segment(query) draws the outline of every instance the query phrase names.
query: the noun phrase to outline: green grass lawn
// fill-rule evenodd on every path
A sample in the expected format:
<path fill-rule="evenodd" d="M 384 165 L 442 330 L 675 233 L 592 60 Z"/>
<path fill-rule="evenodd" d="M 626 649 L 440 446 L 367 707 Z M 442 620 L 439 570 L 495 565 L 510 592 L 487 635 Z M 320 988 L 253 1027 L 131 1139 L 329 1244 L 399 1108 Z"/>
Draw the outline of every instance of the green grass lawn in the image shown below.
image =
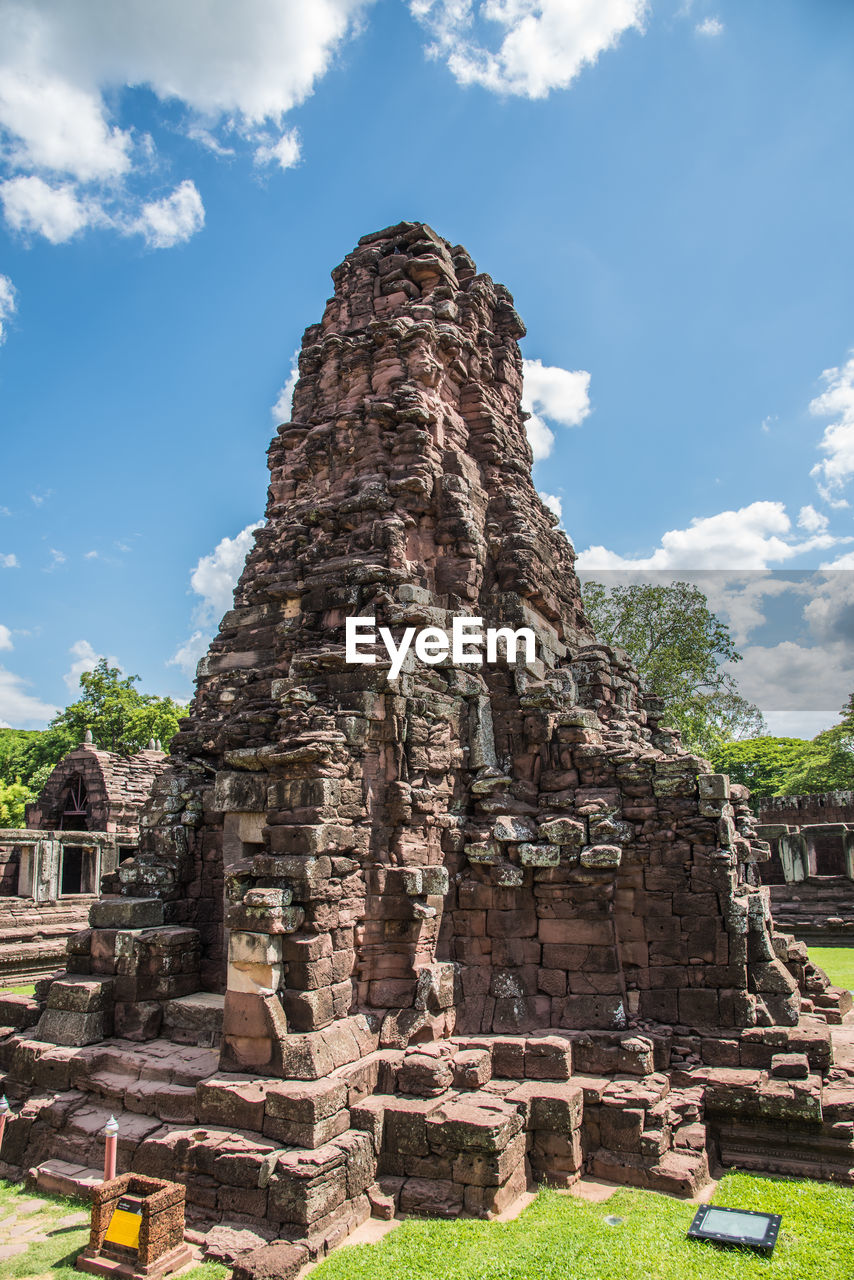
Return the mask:
<path fill-rule="evenodd" d="M 9 1219 L 18 1213 L 19 1223 L 38 1227 L 45 1240 L 32 1242 L 26 1252 L 0 1260 L 0 1277 L 4 1280 L 80 1280 L 82 1273 L 75 1269 L 75 1258 L 89 1240 L 89 1225 L 62 1222 L 73 1215 L 90 1212 L 87 1201 L 56 1197 L 28 1189 L 23 1185 L 0 1181 L 0 1246 L 13 1237 Z M 226 1280 L 230 1269 L 218 1264 L 205 1263 L 181 1274 L 183 1280 Z M 43 1206 L 31 1213 L 26 1213 L 26 1201 L 44 1201 Z"/>
<path fill-rule="evenodd" d="M 732 1173 L 724 1177 L 713 1200 L 720 1205 L 781 1213 L 783 1217 L 777 1245 L 771 1258 L 684 1239 L 697 1205 L 662 1196 L 624 1188 L 599 1205 L 544 1189 L 518 1219 L 508 1223 L 408 1220 L 374 1246 L 344 1247 L 313 1273 L 312 1280 L 726 1280 L 776 1276 L 790 1280 L 851 1280 L 854 1275 L 854 1190 L 819 1182 L 777 1180 Z M 606 1225 L 609 1215 L 623 1218 L 620 1225 Z"/>
<path fill-rule="evenodd" d="M 9 994 L 17 994 L 30 996 L 34 994 L 35 988 L 34 984 L 29 985 L 15 986 L 0 988 L 0 995 Z"/>
<path fill-rule="evenodd" d="M 808 948 L 810 959 L 826 972 L 828 976 L 835 985 L 854 991 L 854 947 L 821 947 L 810 944 Z"/>

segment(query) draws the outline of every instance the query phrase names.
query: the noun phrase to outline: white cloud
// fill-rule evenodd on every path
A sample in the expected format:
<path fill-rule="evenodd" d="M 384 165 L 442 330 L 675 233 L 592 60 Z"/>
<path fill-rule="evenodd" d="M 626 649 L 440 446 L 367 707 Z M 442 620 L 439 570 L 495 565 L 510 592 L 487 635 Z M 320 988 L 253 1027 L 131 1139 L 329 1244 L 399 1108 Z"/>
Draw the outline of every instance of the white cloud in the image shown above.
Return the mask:
<path fill-rule="evenodd" d="M 744 645 L 750 634 L 766 623 L 767 619 L 764 609 L 764 601 L 788 594 L 798 595 L 808 593 L 811 586 L 796 579 L 782 577 L 773 571 L 769 573 L 749 571 L 736 575 L 712 571 L 691 577 L 705 594 L 710 610 L 726 619 L 736 645 Z"/>
<path fill-rule="evenodd" d="M 51 558 L 50 564 L 45 568 L 44 572 L 51 572 L 55 569 L 63 564 L 67 562 L 67 555 L 60 550 L 50 547 L 49 551 Z"/>
<path fill-rule="evenodd" d="M 589 388 L 590 374 L 585 371 L 571 371 L 555 366 L 544 366 L 540 360 L 524 359 L 523 364 L 523 404 L 526 409 L 542 412 L 546 417 L 568 427 L 580 425 L 590 412 Z"/>
<path fill-rule="evenodd" d="M 64 674 L 63 679 L 70 692 L 75 696 L 79 689 L 80 676 L 85 672 L 93 671 L 102 655 L 98 654 L 90 643 L 84 639 L 74 643 L 68 651 L 74 659 L 68 671 Z"/>
<path fill-rule="evenodd" d="M 247 554 L 254 544 L 253 532 L 265 523 L 258 521 L 246 527 L 233 538 L 225 537 L 219 542 L 213 552 L 200 558 L 190 577 L 191 588 L 200 598 L 193 615 L 196 628 L 188 640 L 183 643 L 169 661 L 169 665 L 177 665 L 190 674 L 194 674 L 197 662 L 207 650 L 213 629 L 224 613 L 233 607 L 233 592 L 244 566 Z"/>
<path fill-rule="evenodd" d="M 223 145 L 209 130 L 200 124 L 192 124 L 187 129 L 187 135 L 191 140 L 195 141 L 219 157 L 233 157 L 236 153 L 234 148 Z"/>
<path fill-rule="evenodd" d="M 534 462 L 542 461 L 550 455 L 554 444 L 555 436 L 543 420 L 537 414 L 531 414 L 525 425 L 526 433 L 532 452 Z"/>
<path fill-rule="evenodd" d="M 271 410 L 272 417 L 277 424 L 289 421 L 292 415 L 292 404 L 293 394 L 299 375 L 298 361 L 299 351 L 297 350 L 292 357 L 290 372 L 278 395 L 277 399 Z"/>
<path fill-rule="evenodd" d="M 184 180 L 169 196 L 143 205 L 141 213 L 129 226 L 129 231 L 137 231 L 143 235 L 148 245 L 154 248 L 168 248 L 188 240 L 204 225 L 205 213 L 199 192 L 192 181 Z"/>
<path fill-rule="evenodd" d="M 695 30 L 697 34 L 706 37 L 716 37 L 722 34 L 724 30 L 724 24 L 716 17 L 708 17 L 696 25 Z"/>
<path fill-rule="evenodd" d="M 843 641 L 854 649 L 854 574 L 843 571 L 836 572 L 832 568 L 817 576 L 818 582 L 803 611 L 803 615 L 813 636 L 821 643 Z M 849 559 L 849 565 L 838 564 L 834 568 L 844 570 L 854 568 L 854 552 L 841 560 Z"/>
<path fill-rule="evenodd" d="M 16 291 L 9 277 L 0 274 L 0 345 L 5 339 L 8 322 L 15 313 L 17 308 Z"/>
<path fill-rule="evenodd" d="M 0 666 L 0 727 L 31 728 L 42 728 L 59 711 L 58 707 L 47 703 L 27 692 L 25 680 Z"/>
<path fill-rule="evenodd" d="M 815 508 L 811 505 L 806 505 L 800 509 L 797 523 L 799 527 L 810 533 L 825 532 L 828 527 L 829 521 L 828 517 L 821 513 L 817 512 Z"/>
<path fill-rule="evenodd" d="M 796 724 L 798 716 L 803 718 L 803 730 L 811 735 L 837 722 L 839 710 L 847 694 L 854 686 L 854 648 L 848 643 L 841 641 L 818 648 L 786 640 L 771 646 L 756 645 L 743 649 L 743 659 L 732 670 L 742 694 L 750 701 L 760 706 L 773 732 L 780 732 L 778 717 L 784 715 L 790 725 Z M 799 731 L 789 728 L 798 737 Z M 814 718 L 819 723 L 813 729 Z"/>
<path fill-rule="evenodd" d="M 821 498 L 825 503 L 833 509 L 847 509 L 850 505 L 846 499 L 841 497 L 828 485 L 824 485 L 816 479 L 816 487 Z M 811 474 L 815 474 L 817 468 L 813 468 Z"/>
<path fill-rule="evenodd" d="M 214 623 L 233 605 L 233 592 L 244 565 L 247 554 L 254 544 L 253 532 L 265 522 L 257 521 L 246 527 L 233 538 L 224 537 L 211 554 L 201 557 L 190 576 L 192 590 L 202 598 L 202 616 Z"/>
<path fill-rule="evenodd" d="M 0 553 L 0 565 L 4 568 L 15 568 L 20 567 L 20 564 L 15 553 Z"/>
<path fill-rule="evenodd" d="M 854 684 L 854 574 L 796 570 L 722 572 L 713 570 L 617 570 L 609 571 L 584 570 L 581 577 L 598 581 L 609 587 L 647 583 L 666 586 L 678 577 L 701 590 L 711 611 L 726 623 L 743 659 L 727 666 L 744 698 L 759 706 L 773 734 L 810 738 L 837 721 L 839 707 Z M 757 644 L 749 638 L 761 627 Z"/>
<path fill-rule="evenodd" d="M 21 12 L 17 27 L 29 26 L 29 48 L 8 48 L 0 70 L 0 124 L 10 139 L 7 160 L 12 169 L 45 171 L 69 176 L 84 182 L 114 179 L 126 173 L 130 166 L 130 135 L 109 125 L 105 117 L 105 106 L 98 93 L 70 82 L 55 67 L 41 69 L 33 45 L 38 45 L 41 24 L 35 12 L 29 24 Z M 0 20 L 0 30 L 8 34 L 9 10 L 9 5 Z M 81 7 L 71 4 L 69 10 Z"/>
<path fill-rule="evenodd" d="M 844 365 L 825 370 L 821 375 L 827 389 L 812 400 L 809 407 L 814 416 L 837 418 L 825 429 L 819 448 L 828 456 L 811 470 L 811 475 L 816 478 L 820 493 L 828 500 L 839 497 L 838 492 L 854 474 L 854 352 Z"/>
<path fill-rule="evenodd" d="M 209 633 L 197 630 L 193 632 L 186 642 L 178 648 L 174 655 L 168 661 L 168 665 L 174 665 L 180 667 L 186 674 L 193 676 L 199 661 L 207 652 L 211 637 Z"/>
<path fill-rule="evenodd" d="M 0 650 L 9 650 L 13 649 L 12 634 L 11 630 L 3 624 L 0 624 Z"/>
<path fill-rule="evenodd" d="M 788 640 L 772 645 L 753 646 L 743 649 L 743 660 L 733 671 L 745 696 L 761 705 L 772 733 L 810 737 L 836 723 L 841 705 L 854 685 L 854 573 L 825 571 L 812 574 L 807 578 L 790 584 L 792 590 L 806 597 L 802 612 L 811 643 Z"/>
<path fill-rule="evenodd" d="M 854 552 L 848 552 L 832 561 L 821 564 L 820 568 L 824 570 L 843 570 L 854 569 Z"/>
<path fill-rule="evenodd" d="M 550 456 L 555 437 L 543 418 L 567 427 L 580 425 L 591 411 L 589 395 L 590 375 L 587 371 L 571 371 L 555 366 L 544 366 L 540 360 L 524 359 L 523 364 L 522 408 L 531 415 L 525 425 L 535 462 Z"/>
<path fill-rule="evenodd" d="M 97 550 L 90 550 L 84 554 L 84 559 L 90 560 L 99 558 L 99 554 Z"/>
<path fill-rule="evenodd" d="M 232 155 L 237 143 L 251 149 L 256 162 L 291 167 L 299 157 L 296 131 L 284 127 L 284 115 L 310 95 L 344 41 L 358 31 L 361 17 L 373 0 L 255 0 L 242 6 L 227 0 L 89 0 L 5 0 L 0 7 L 0 133 L 7 178 L 3 207 L 12 229 L 44 235 L 57 244 L 92 225 L 139 231 L 156 247 L 169 247 L 201 228 L 201 201 L 196 206 L 185 191 L 179 207 L 158 211 L 163 202 L 129 194 L 128 179 L 157 173 L 158 159 L 152 136 L 122 128 L 113 117 L 121 110 L 123 89 L 146 87 L 162 103 L 184 109 L 181 125 L 188 136 L 219 155 Z"/>
<path fill-rule="evenodd" d="M 599 569 L 763 569 L 774 563 L 783 563 L 798 555 L 827 548 L 846 540 L 821 532 L 801 541 L 791 538 L 791 521 L 782 502 L 759 501 L 735 511 L 725 511 L 709 517 L 694 517 L 687 529 L 667 531 L 662 537 L 660 546 L 649 556 L 633 558 L 624 557 L 601 546 L 589 547 L 578 556 L 578 568 L 587 571 Z"/>
<path fill-rule="evenodd" d="M 410 11 L 424 26 L 433 40 L 427 51 L 432 57 L 443 58 L 459 83 L 480 85 L 493 91 L 535 98 L 546 97 L 551 90 L 567 88 L 585 66 L 595 64 L 600 54 L 616 45 L 622 33 L 631 28 L 642 29 L 647 7 L 645 0 L 509 0 L 410 0 Z M 480 43 L 475 30 L 478 21 L 492 23 L 498 34 L 499 46 L 493 50 Z"/>
<path fill-rule="evenodd" d="M 88 640 L 82 639 L 75 642 L 68 651 L 74 660 L 69 669 L 63 676 L 63 680 L 71 693 L 76 696 L 79 691 L 79 684 L 81 675 L 94 670 L 101 659 L 105 657 L 109 666 L 123 671 L 120 661 L 115 655 L 107 655 L 97 652 Z"/>
<path fill-rule="evenodd" d="M 266 140 L 259 143 L 256 147 L 254 154 L 255 164 L 262 165 L 276 163 L 282 170 L 286 170 L 296 165 L 300 159 L 301 151 L 299 136 L 297 129 L 291 129 L 282 134 L 277 140 Z"/>
<path fill-rule="evenodd" d="M 790 711 L 773 709 L 763 713 L 769 735 L 780 737 L 791 737 L 811 740 L 819 733 L 831 727 L 838 720 L 838 714 L 828 710 L 814 711 L 803 709 Z"/>
<path fill-rule="evenodd" d="M 560 519 L 562 518 L 562 504 L 561 499 L 557 496 L 541 491 L 538 495 L 546 507 L 551 511 Z"/>
<path fill-rule="evenodd" d="M 52 186 L 39 177 L 31 175 L 11 178 L 0 184 L 0 199 L 7 224 L 14 230 L 24 234 L 40 234 L 52 244 L 64 243 L 86 227 L 106 222 L 106 218 L 100 206 L 91 199 L 78 197 L 71 183 Z"/>

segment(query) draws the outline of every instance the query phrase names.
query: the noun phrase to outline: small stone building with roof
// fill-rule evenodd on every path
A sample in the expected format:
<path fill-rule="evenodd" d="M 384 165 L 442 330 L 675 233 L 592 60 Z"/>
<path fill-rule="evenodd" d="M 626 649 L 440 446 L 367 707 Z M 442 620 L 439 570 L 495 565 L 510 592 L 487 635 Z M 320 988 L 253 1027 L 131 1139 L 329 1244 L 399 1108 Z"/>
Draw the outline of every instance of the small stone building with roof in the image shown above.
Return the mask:
<path fill-rule="evenodd" d="M 26 807 L 26 825 L 28 829 L 98 831 L 137 835 L 140 810 L 150 793 L 154 780 L 163 769 L 167 756 L 153 741 L 147 749 L 128 757 L 98 748 L 90 742 L 85 742 L 66 754 L 49 776 L 37 800 Z"/>
<path fill-rule="evenodd" d="M 3 900 L 3 926 L 0 930 L 0 985 L 49 972 L 61 964 L 67 937 L 86 924 L 90 902 L 110 883 L 121 860 L 137 852 L 141 809 L 169 756 L 155 743 L 129 757 L 101 749 L 88 741 L 69 751 L 51 772 L 37 800 L 26 807 L 26 828 L 0 830 L 0 894 Z"/>
<path fill-rule="evenodd" d="M 125 857 L 136 849 L 141 809 L 168 757 L 153 740 L 147 749 L 128 756 L 100 749 L 87 740 L 63 757 L 49 776 L 37 800 L 26 807 L 26 828 L 35 831 L 96 833 L 103 838 L 85 842 L 61 837 L 56 843 L 60 851 L 50 876 L 37 865 L 36 845 L 30 846 L 32 857 L 22 857 L 17 890 L 20 896 L 49 900 L 76 894 L 99 894 L 102 876 L 116 871 L 121 845 Z M 34 892 L 41 882 L 44 893 Z"/>

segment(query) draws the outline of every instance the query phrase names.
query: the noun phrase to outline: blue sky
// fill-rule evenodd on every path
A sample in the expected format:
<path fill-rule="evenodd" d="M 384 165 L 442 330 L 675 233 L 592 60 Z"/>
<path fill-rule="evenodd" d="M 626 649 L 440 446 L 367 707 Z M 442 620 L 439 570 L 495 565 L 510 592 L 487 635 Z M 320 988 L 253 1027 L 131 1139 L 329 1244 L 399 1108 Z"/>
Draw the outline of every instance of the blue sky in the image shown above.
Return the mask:
<path fill-rule="evenodd" d="M 761 704 L 775 731 L 811 734 L 830 722 L 854 685 L 851 482 L 854 472 L 854 238 L 851 234 L 854 7 L 835 0 L 539 0 L 240 0 L 0 0 L 0 723 L 37 728 L 72 695 L 79 673 L 103 654 L 140 677 L 145 690 L 188 697 L 195 663 L 225 606 L 266 499 L 265 451 L 303 329 L 320 317 L 334 267 L 363 234 L 404 218 L 425 220 L 511 289 L 529 330 L 523 346 L 538 486 L 560 512 L 584 570 L 720 570 L 713 600 L 740 630 L 743 690 Z"/>

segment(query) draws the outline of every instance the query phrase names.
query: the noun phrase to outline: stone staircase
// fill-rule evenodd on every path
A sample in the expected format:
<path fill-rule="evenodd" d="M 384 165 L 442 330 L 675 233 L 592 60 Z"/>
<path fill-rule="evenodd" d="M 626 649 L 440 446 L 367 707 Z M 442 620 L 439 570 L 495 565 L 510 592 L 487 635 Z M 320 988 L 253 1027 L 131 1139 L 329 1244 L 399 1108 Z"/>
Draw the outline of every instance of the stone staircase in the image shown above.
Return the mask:
<path fill-rule="evenodd" d="M 776 927 L 808 942 L 820 943 L 837 939 L 850 945 L 854 940 L 854 881 L 842 876 L 816 877 L 800 883 L 770 886 L 771 906 Z"/>
<path fill-rule="evenodd" d="M 119 1123 L 118 1168 L 183 1181 L 191 1222 L 275 1225 L 275 1234 L 299 1238 L 352 1229 L 378 1206 L 409 1213 L 496 1215 L 525 1190 L 531 1177 L 565 1187 L 578 1179 L 586 1165 L 597 1173 L 684 1195 L 693 1194 L 709 1175 L 704 1144 L 697 1141 L 698 1101 L 684 1094 L 670 1100 L 667 1075 L 626 1075 L 626 1066 L 640 1072 L 653 1064 L 650 1040 L 599 1034 L 592 1049 L 578 1036 L 581 1065 L 611 1057 L 625 1069 L 617 1078 L 572 1072 L 572 1037 L 554 1036 L 455 1041 L 400 1050 L 373 1048 L 314 1079 L 281 1080 L 219 1073 L 216 1049 L 161 1038 L 143 1043 L 114 1039 L 88 1046 L 55 1045 L 28 1038 L 25 1030 L 0 1041 L 3 1086 L 19 1109 L 9 1123 L 2 1153 L 5 1166 L 32 1167 L 44 1189 L 91 1185 L 103 1163 L 104 1127 L 112 1114 Z M 303 1074 L 315 1075 L 327 1065 L 317 1052 Z M 174 1019 L 186 1026 L 186 1003 Z M 198 1038 L 210 1038 L 210 1027 L 201 1025 Z M 196 1008 L 214 1007 L 208 998 Z"/>
<path fill-rule="evenodd" d="M 47 976 L 64 967 L 66 940 L 73 933 L 86 927 L 92 897 L 66 899 L 50 903 L 36 903 L 31 899 L 9 897 L 2 899 L 3 925 L 0 935 L 0 987 L 26 984 Z"/>
<path fill-rule="evenodd" d="M 177 1010 L 166 1008 L 165 1017 L 181 1039 L 159 1039 L 143 1043 L 113 1038 L 86 1046 L 56 1045 L 29 1038 L 26 1029 L 0 1046 L 0 1060 L 6 1072 L 2 1083 L 11 1101 L 24 1104 L 8 1126 L 2 1154 L 6 1166 L 21 1163 L 35 1169 L 39 1187 L 65 1194 L 83 1191 L 103 1177 L 104 1127 L 112 1115 L 119 1122 L 118 1169 L 134 1169 L 138 1149 L 146 1140 L 170 1126 L 194 1123 L 196 1116 L 196 1087 L 217 1070 L 223 998 L 200 992 L 197 996 L 176 999 Z M 23 997 L 0 997 L 0 1020 L 4 1020 L 12 1000 L 18 1009 Z M 189 1043 L 192 1028 L 199 1043 Z"/>

